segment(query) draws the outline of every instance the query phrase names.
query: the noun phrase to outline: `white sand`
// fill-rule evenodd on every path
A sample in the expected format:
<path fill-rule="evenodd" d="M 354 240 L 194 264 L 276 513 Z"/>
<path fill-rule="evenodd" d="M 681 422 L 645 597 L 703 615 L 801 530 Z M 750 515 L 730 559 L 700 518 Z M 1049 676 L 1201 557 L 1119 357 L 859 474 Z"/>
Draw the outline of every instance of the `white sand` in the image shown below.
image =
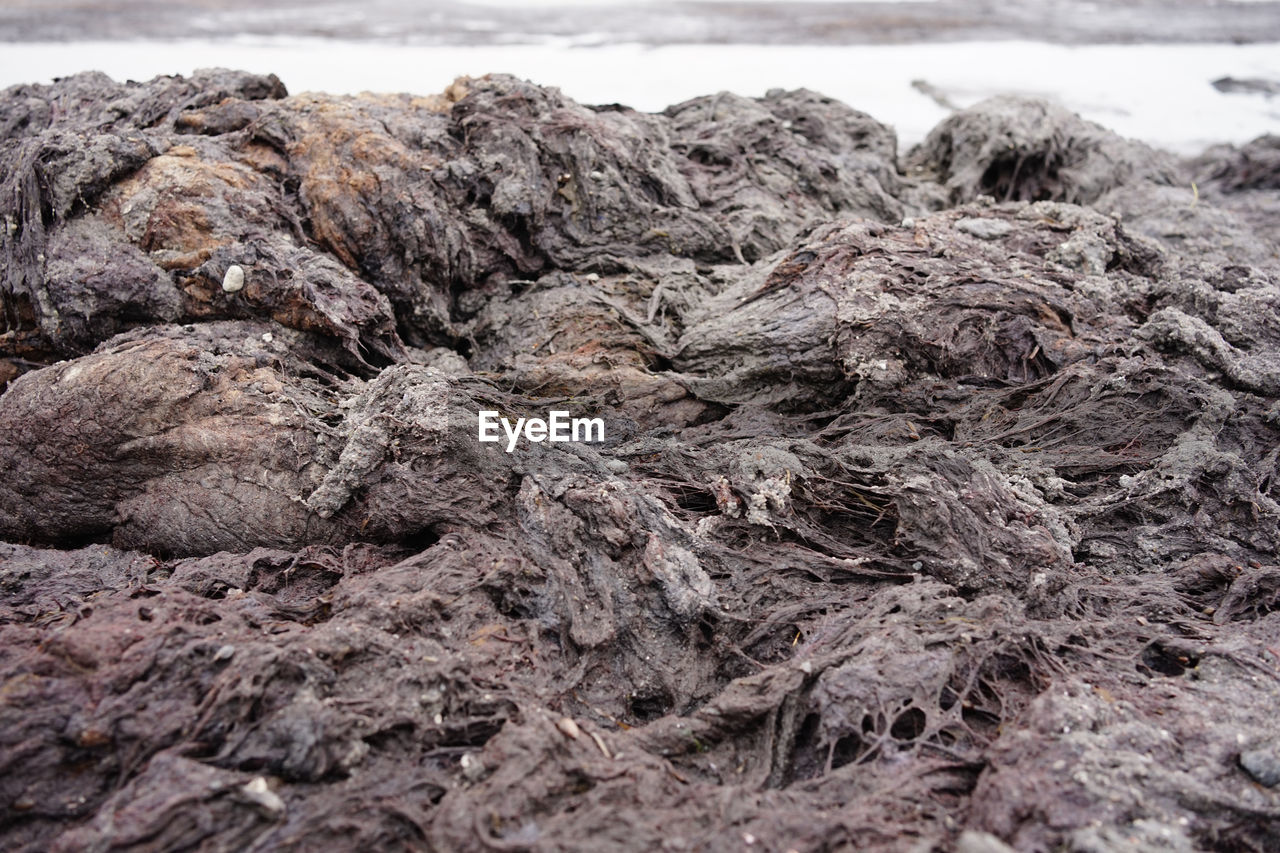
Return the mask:
<path fill-rule="evenodd" d="M 1194 153 L 1216 142 L 1243 142 L 1265 132 L 1280 132 L 1280 98 L 1218 93 L 1209 82 L 1221 76 L 1280 78 L 1280 45 L 1120 45 L 1074 47 L 1019 41 L 860 46 L 678 45 L 658 48 L 629 44 L 589 47 L 590 34 L 569 41 L 503 46 L 447 47 L 291 38 L 240 38 L 224 41 L 145 42 L 11 43 L 0 46 L 0 87 L 22 82 L 44 82 L 78 70 L 99 69 L 118 79 L 146 79 L 157 74 L 188 73 L 198 67 L 223 66 L 278 74 L 293 93 L 308 90 L 347 93 L 366 91 L 437 92 L 458 75 L 506 72 L 559 88 L 578 100 L 591 103 L 617 102 L 652 111 L 688 98 L 722 90 L 757 96 L 772 87 L 807 87 L 834 96 L 896 127 L 904 146 L 917 142 L 947 112 L 911 86 L 912 79 L 924 79 L 963 107 L 999 91 L 1048 96 L 1117 131 L 1178 152 Z"/>

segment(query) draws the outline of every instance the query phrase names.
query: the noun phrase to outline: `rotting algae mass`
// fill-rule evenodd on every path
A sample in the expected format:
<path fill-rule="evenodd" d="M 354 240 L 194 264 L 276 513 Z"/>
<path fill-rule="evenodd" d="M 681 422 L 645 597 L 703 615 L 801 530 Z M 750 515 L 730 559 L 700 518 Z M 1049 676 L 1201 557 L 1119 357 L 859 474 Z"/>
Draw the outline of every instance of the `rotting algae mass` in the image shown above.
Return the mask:
<path fill-rule="evenodd" d="M 702 97 L 656 114 L 579 103 L 503 75 L 457 81 L 440 97 L 287 95 L 277 79 L 221 70 L 124 85 L 90 73 L 0 94 L 0 291 L 5 321 L 0 354 L 0 624 L 0 847 L 16 850 L 641 850 L 994 849 L 994 835 L 1018 850 L 1276 849 L 1280 840 L 1276 707 L 1280 706 L 1280 510 L 1275 499 L 1280 441 L 1280 144 L 1274 136 L 1181 162 L 1041 102 L 1001 97 L 953 115 L 901 158 L 890 128 L 812 91 Z M 602 442 L 478 442 L 478 411 L 519 422 L 553 410 L 600 418 Z"/>

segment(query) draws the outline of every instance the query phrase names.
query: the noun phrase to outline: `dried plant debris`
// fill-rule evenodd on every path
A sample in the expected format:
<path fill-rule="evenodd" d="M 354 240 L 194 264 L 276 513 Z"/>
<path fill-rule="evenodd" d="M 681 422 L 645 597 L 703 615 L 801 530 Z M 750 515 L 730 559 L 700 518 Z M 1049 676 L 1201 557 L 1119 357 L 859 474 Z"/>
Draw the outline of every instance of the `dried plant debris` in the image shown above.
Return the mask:
<path fill-rule="evenodd" d="M 892 129 L 811 91 L 701 97 L 656 114 L 576 104 L 558 92 L 502 76 L 459 80 L 437 97 L 288 95 L 277 79 L 221 70 L 123 85 L 91 73 L 0 94 L 0 384 L 0 846 L 16 851 L 305 850 L 1274 850 L 1280 847 L 1280 502 L 1280 210 L 1273 137 L 1182 163 L 1041 102 L 999 98 L 956 113 L 900 160 Z M 518 421 L 558 410 L 602 419 L 603 441 L 480 443 L 479 411 Z"/>

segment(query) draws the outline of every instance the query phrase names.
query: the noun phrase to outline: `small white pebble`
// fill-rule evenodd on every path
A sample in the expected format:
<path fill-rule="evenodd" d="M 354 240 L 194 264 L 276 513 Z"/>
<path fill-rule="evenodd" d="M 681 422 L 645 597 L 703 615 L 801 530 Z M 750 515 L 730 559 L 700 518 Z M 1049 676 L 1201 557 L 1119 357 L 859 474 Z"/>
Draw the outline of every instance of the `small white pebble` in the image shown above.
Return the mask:
<path fill-rule="evenodd" d="M 273 340 L 273 333 L 267 332 L 262 335 L 262 340 L 267 343 L 271 343 Z"/>
<path fill-rule="evenodd" d="M 245 273 L 243 268 L 238 265 L 231 265 L 226 272 L 222 284 L 224 292 L 231 293 L 238 292 L 243 288 L 245 280 Z"/>
<path fill-rule="evenodd" d="M 271 790 L 265 778 L 259 775 L 240 789 L 246 797 L 269 813 L 277 815 L 284 812 L 285 805 L 282 799 Z"/>
<path fill-rule="evenodd" d="M 572 739 L 577 739 L 580 735 L 581 731 L 575 721 L 568 717 L 564 717 L 556 723 L 556 726 L 563 734 Z"/>
<path fill-rule="evenodd" d="M 470 781 L 477 781 L 484 776 L 486 769 L 484 763 L 468 752 L 461 757 L 460 763 L 463 774 Z"/>

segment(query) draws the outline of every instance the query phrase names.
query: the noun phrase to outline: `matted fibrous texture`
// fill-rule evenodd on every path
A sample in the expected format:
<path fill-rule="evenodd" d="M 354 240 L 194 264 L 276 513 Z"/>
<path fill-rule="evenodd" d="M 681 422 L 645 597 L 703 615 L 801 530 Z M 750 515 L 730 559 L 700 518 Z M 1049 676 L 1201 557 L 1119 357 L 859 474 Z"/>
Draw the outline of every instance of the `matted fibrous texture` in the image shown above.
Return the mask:
<path fill-rule="evenodd" d="M 91 73 L 0 94 L 0 383 L 0 846 L 20 851 L 517 850 L 1275 850 L 1280 844 L 1280 505 L 1280 305 L 1275 138 L 1181 162 L 1044 103 L 1002 97 L 955 114 L 901 158 L 891 128 L 812 91 L 702 97 L 655 114 L 577 104 L 555 91 L 503 76 L 459 80 L 438 97 L 288 95 L 277 79 L 221 70 L 123 85 Z M 603 442 L 478 442 L 477 413 L 543 418 L 551 409 L 603 420 Z"/>

